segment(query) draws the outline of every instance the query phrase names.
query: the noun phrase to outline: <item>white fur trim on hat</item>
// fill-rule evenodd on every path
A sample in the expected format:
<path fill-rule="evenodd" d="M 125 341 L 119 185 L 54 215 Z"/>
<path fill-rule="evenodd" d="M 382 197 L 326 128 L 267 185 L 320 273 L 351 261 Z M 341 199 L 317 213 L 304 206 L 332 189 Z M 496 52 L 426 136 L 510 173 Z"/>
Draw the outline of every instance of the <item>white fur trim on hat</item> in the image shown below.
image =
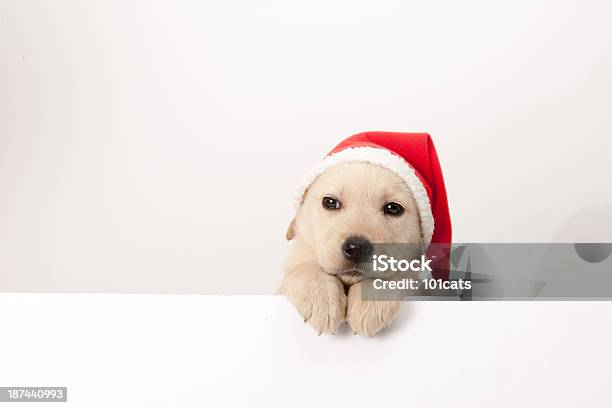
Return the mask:
<path fill-rule="evenodd" d="M 319 175 L 336 164 L 350 162 L 365 162 L 380 166 L 393 172 L 402 178 L 412 192 L 416 202 L 420 217 L 421 227 L 424 243 L 427 247 L 431 242 L 434 229 L 434 220 L 429 199 L 426 190 L 412 167 L 402 158 L 383 148 L 365 147 L 355 147 L 344 149 L 327 157 L 312 168 L 303 178 L 297 193 L 297 197 L 296 204 L 298 208 L 302 204 L 306 191 Z"/>

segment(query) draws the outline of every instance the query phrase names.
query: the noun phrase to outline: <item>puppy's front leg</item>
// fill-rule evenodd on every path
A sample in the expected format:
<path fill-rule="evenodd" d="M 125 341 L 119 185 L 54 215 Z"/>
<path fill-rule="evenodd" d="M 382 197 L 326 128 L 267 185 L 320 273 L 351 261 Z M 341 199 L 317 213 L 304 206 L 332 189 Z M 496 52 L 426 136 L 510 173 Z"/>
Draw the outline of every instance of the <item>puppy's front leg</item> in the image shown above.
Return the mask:
<path fill-rule="evenodd" d="M 338 278 L 325 272 L 316 264 L 306 263 L 295 265 L 288 269 L 281 287 L 281 293 L 288 296 L 306 322 L 313 326 L 319 334 L 324 331 L 334 334 L 337 328 L 344 319 L 346 310 L 347 300 L 342 283 Z"/>
<path fill-rule="evenodd" d="M 360 334 L 372 336 L 384 328 L 391 324 L 398 314 L 400 305 L 399 301 L 393 300 L 365 301 L 361 299 L 362 282 L 358 282 L 349 288 L 348 299 L 347 320 L 352 329 L 354 334 Z"/>

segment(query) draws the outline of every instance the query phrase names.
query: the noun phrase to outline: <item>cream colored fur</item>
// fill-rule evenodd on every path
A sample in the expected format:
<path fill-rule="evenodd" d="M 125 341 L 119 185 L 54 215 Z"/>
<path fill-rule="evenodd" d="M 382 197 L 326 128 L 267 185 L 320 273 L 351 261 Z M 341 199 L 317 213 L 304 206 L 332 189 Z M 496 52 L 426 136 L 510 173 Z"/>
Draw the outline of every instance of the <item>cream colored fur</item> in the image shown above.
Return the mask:
<path fill-rule="evenodd" d="M 304 200 L 287 232 L 287 238 L 295 242 L 285 265 L 285 275 L 280 292 L 287 295 L 304 319 L 319 333 L 326 332 L 334 334 L 341 323 L 347 321 L 354 333 L 371 336 L 390 324 L 399 312 L 399 301 L 362 301 L 360 292 L 361 278 L 347 271 L 352 268 L 343 257 L 341 247 L 346 238 L 357 235 L 368 238 L 372 243 L 419 243 L 422 238 L 417 206 L 410 190 L 401 178 L 387 169 L 368 163 L 353 162 L 334 165 L 317 178 L 306 192 Z M 400 217 L 394 217 L 384 214 L 383 207 L 387 202 L 396 202 L 402 205 L 406 211 Z M 321 203 L 325 196 L 337 198 L 343 204 L 341 209 L 332 211 L 324 209 Z"/>

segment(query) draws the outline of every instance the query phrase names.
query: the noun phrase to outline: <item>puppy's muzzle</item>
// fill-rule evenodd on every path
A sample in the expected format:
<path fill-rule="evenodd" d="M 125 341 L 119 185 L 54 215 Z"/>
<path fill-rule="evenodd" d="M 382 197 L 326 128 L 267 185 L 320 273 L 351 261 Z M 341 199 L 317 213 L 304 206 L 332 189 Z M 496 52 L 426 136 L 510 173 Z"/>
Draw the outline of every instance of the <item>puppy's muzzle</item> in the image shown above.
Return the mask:
<path fill-rule="evenodd" d="M 342 246 L 342 253 L 345 259 L 351 262 L 360 263 L 367 262 L 369 258 L 373 252 L 373 246 L 371 242 L 367 239 L 363 237 L 354 236 L 346 239 Z"/>

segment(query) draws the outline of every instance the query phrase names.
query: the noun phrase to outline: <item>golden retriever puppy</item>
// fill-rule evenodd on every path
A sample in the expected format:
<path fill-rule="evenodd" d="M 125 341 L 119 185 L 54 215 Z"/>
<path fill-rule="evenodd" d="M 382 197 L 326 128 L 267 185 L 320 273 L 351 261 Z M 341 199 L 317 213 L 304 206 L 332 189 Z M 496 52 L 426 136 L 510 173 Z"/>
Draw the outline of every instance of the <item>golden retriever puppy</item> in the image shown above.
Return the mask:
<path fill-rule="evenodd" d="M 419 210 L 412 191 L 401 177 L 384 167 L 365 162 L 346 162 L 331 166 L 318 176 L 306 191 L 301 205 L 287 232 L 287 239 L 295 241 L 285 265 L 285 273 L 280 292 L 287 295 L 302 316 L 318 333 L 327 332 L 334 334 L 340 324 L 346 320 L 355 334 L 373 335 L 390 324 L 398 314 L 399 302 L 394 300 L 384 301 L 364 301 L 361 297 L 361 286 L 367 278 L 359 268 L 359 262 L 372 253 L 373 243 L 422 243 L 423 238 Z"/>

